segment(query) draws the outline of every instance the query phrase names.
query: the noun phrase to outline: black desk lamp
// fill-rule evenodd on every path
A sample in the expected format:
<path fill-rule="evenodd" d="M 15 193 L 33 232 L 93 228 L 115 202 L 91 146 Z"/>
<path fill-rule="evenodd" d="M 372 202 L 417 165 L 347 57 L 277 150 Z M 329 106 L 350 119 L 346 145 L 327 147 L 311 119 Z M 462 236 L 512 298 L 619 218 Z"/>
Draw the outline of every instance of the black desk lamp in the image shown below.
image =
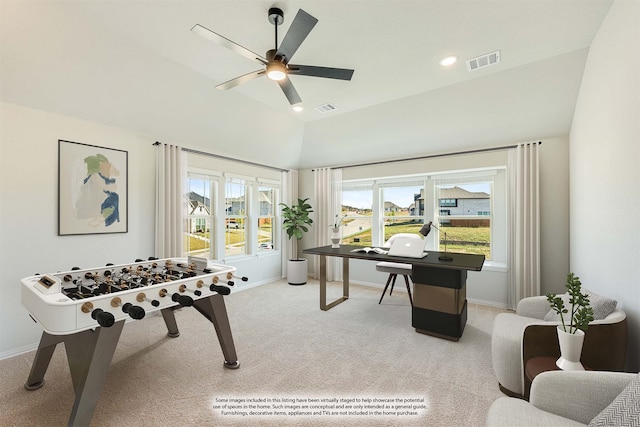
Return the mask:
<path fill-rule="evenodd" d="M 425 237 L 428 235 L 431 230 L 431 227 L 433 227 L 440 232 L 444 233 L 445 245 L 445 249 L 444 254 L 439 256 L 438 259 L 444 261 L 452 261 L 453 259 L 451 256 L 447 255 L 447 235 L 446 231 L 443 231 L 432 223 L 432 221 L 430 221 L 423 225 L 419 231 L 419 233 Z"/>

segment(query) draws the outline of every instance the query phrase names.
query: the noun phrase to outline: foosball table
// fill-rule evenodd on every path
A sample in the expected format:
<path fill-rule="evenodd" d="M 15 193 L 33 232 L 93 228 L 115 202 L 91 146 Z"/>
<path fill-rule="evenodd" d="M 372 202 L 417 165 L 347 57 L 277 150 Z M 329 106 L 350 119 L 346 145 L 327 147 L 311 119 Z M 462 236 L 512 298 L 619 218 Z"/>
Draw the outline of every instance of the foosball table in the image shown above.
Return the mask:
<path fill-rule="evenodd" d="M 235 278 L 246 282 L 246 277 L 235 276 L 236 267 L 210 263 L 204 258 L 190 257 L 186 259 L 178 258 L 138 260 L 132 263 L 88 269 L 74 268 L 70 271 L 51 274 L 39 274 L 22 279 L 22 303 L 29 312 L 31 318 L 44 329 L 25 388 L 33 391 L 43 386 L 45 373 L 58 343 L 64 343 L 75 393 L 75 399 L 68 426 L 84 426 L 89 425 L 125 322 L 142 319 L 150 313 L 159 311 L 162 315 L 170 338 L 180 336 L 173 310 L 182 307 L 193 307 L 214 325 L 223 354 L 225 368 L 235 369 L 239 366 L 223 296 L 229 294 Z"/>

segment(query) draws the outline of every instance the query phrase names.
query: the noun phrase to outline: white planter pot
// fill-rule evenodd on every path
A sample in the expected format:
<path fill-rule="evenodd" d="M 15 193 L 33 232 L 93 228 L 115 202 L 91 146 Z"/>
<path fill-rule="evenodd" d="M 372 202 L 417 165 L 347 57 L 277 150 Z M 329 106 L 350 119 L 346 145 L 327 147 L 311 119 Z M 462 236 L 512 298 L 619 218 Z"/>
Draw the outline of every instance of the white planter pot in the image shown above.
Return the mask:
<path fill-rule="evenodd" d="M 556 365 L 563 370 L 584 370 L 584 368 L 580 361 L 580 358 L 584 340 L 585 333 L 581 330 L 577 330 L 575 334 L 568 333 L 563 330 L 562 326 L 558 326 L 557 331 L 561 354 L 561 357 L 556 361 Z"/>
<path fill-rule="evenodd" d="M 308 259 L 289 259 L 287 265 L 287 280 L 290 285 L 303 285 L 307 283 L 308 273 Z"/>
<path fill-rule="evenodd" d="M 341 240 L 340 233 L 340 228 L 338 227 L 332 227 L 331 230 L 331 236 L 330 238 L 332 242 L 332 248 L 339 248 L 340 246 L 340 238 Z"/>

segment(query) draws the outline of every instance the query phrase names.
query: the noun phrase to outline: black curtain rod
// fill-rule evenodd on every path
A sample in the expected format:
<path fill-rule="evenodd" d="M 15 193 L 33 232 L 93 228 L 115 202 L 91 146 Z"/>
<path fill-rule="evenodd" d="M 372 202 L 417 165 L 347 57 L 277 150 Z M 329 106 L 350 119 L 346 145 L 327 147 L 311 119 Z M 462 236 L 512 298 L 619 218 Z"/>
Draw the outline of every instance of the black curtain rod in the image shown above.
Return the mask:
<path fill-rule="evenodd" d="M 346 165 L 342 166 L 330 167 L 330 169 L 345 169 L 355 167 L 367 166 L 391 163 L 406 161 L 418 160 L 434 158 L 468 154 L 473 154 L 485 152 L 505 150 L 508 149 L 515 148 L 520 144 L 513 144 L 515 145 L 504 146 L 473 150 L 439 154 L 420 156 L 411 158 L 407 158 L 372 162 L 357 164 Z M 538 141 L 539 146 L 543 141 Z"/>
<path fill-rule="evenodd" d="M 287 172 L 290 170 L 267 165 L 265 165 L 248 161 L 234 158 L 220 155 L 201 151 L 182 147 L 181 150 L 185 152 L 207 156 L 231 161 L 246 164 L 283 172 Z M 158 140 L 152 145 L 159 145 L 161 144 Z"/>

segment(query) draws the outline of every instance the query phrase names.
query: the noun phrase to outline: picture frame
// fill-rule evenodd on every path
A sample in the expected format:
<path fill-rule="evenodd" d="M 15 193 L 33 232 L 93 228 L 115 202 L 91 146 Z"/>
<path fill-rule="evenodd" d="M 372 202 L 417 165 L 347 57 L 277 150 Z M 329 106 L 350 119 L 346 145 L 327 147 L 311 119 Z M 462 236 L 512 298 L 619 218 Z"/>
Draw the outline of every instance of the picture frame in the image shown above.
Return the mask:
<path fill-rule="evenodd" d="M 58 236 L 71 235 L 128 233 L 128 151 L 103 147 L 58 139 Z"/>

